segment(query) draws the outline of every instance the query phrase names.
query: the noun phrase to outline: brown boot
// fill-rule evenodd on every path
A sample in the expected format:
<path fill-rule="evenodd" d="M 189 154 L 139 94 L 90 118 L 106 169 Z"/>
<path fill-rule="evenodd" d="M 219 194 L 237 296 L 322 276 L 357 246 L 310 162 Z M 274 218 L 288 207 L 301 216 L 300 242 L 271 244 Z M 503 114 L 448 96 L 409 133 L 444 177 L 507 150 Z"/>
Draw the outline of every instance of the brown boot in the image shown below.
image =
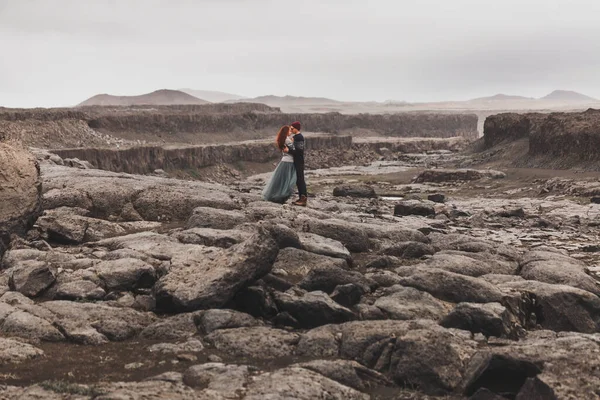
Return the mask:
<path fill-rule="evenodd" d="M 303 195 L 302 195 L 298 201 L 292 203 L 293 205 L 302 206 L 306 207 L 307 205 L 307 197 Z"/>

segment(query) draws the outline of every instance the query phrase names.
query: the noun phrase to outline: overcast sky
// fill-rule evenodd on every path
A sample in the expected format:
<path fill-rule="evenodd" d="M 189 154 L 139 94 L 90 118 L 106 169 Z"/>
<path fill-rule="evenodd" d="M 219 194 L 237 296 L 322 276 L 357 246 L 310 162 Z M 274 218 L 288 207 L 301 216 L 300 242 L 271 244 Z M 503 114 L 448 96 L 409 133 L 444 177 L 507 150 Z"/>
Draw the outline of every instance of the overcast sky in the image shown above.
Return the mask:
<path fill-rule="evenodd" d="M 252 97 L 267 94 L 329 97 L 341 100 L 395 100 L 418 101 L 459 100 L 501 93 L 540 97 L 555 89 L 571 89 L 600 99 L 600 1 L 595 0 L 171 0 L 0 0 L 0 107 L 72 106 L 96 94 L 136 95 L 162 88 L 187 88 L 224 91 Z"/>

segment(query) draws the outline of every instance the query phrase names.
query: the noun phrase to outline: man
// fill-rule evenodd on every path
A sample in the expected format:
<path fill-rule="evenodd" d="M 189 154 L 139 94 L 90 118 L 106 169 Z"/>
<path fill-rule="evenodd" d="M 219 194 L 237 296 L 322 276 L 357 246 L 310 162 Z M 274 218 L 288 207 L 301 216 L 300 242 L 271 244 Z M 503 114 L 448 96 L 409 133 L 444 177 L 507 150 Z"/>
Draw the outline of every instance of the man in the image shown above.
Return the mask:
<path fill-rule="evenodd" d="M 297 178 L 297 185 L 299 197 L 298 201 L 291 203 L 294 205 L 303 206 L 307 206 L 307 192 L 304 174 L 304 153 L 305 143 L 304 138 L 301 132 L 301 125 L 298 120 L 290 125 L 294 138 L 294 146 L 288 152 L 293 155 Z"/>

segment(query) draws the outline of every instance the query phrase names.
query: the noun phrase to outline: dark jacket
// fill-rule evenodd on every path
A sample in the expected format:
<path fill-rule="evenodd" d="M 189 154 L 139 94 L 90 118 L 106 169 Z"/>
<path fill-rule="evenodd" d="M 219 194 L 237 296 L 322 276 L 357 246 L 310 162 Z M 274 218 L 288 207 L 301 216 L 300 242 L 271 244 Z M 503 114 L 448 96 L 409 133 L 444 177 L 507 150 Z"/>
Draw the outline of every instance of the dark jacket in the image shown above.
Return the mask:
<path fill-rule="evenodd" d="M 294 143 L 293 148 L 289 148 L 289 152 L 294 158 L 294 165 L 304 165 L 304 155 L 305 143 L 303 135 L 299 133 L 293 136 Z"/>

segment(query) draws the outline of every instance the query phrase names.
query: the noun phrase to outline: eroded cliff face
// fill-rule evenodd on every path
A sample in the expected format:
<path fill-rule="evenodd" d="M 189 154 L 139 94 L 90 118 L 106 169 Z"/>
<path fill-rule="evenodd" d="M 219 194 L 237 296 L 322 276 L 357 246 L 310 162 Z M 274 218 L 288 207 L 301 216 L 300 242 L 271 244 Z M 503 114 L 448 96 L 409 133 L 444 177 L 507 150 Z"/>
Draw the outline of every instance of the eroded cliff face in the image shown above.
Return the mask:
<path fill-rule="evenodd" d="M 281 126 L 296 120 L 301 121 L 308 132 L 338 133 L 357 129 L 368 130 L 384 136 L 411 137 L 449 137 L 460 136 L 477 139 L 477 116 L 473 114 L 429 114 L 425 113 L 377 115 L 371 114 L 347 115 L 338 113 L 310 114 L 258 113 L 250 112 L 232 114 L 202 114 L 198 113 L 185 115 L 164 113 L 120 115 L 107 115 L 88 121 L 91 128 L 107 133 L 115 134 L 122 131 L 137 133 L 163 134 L 169 136 L 187 133 L 226 133 L 240 131 L 275 131 Z"/>
<path fill-rule="evenodd" d="M 158 169 L 173 171 L 204 168 L 219 165 L 247 162 L 264 164 L 276 162 L 282 155 L 270 140 L 244 143 L 221 145 L 183 146 L 140 146 L 123 149 L 95 148 L 57 149 L 51 151 L 65 159 L 77 159 L 87 161 L 96 168 L 109 171 L 142 174 L 151 173 Z M 468 141 L 463 138 L 449 138 L 361 139 L 353 140 L 352 136 L 306 136 L 306 166 L 311 169 L 336 166 L 348 165 L 376 160 L 383 154 L 408 153 L 418 153 L 435 150 L 444 150 L 457 151 L 463 148 Z"/>
<path fill-rule="evenodd" d="M 419 137 L 449 137 L 460 136 L 471 139 L 477 139 L 477 116 L 473 114 L 450 114 L 416 113 L 347 115 L 338 113 L 290 114 L 281 113 L 278 109 L 259 104 L 216 104 L 207 106 L 113 107 L 84 107 L 76 109 L 42 109 L 28 110 L 0 109 L 0 137 L 17 139 L 30 146 L 46 148 L 111 147 L 147 144 L 191 144 L 218 143 L 272 137 L 281 126 L 296 120 L 302 121 L 306 132 L 318 132 L 336 134 L 360 134 L 364 136 Z"/>
<path fill-rule="evenodd" d="M 583 162 L 589 160 L 596 161 L 600 160 L 600 154 L 598 150 L 600 147 L 600 110 L 591 109 L 580 113 L 553 113 L 546 116 L 541 124 L 539 129 L 535 130 L 530 133 L 530 154 L 557 157 L 574 157 Z"/>
<path fill-rule="evenodd" d="M 484 125 L 484 140 L 485 148 L 489 148 L 504 142 L 512 141 L 529 137 L 531 133 L 539 132 L 541 124 L 547 116 L 547 114 L 535 113 L 520 114 L 516 113 L 502 113 L 504 114 L 493 115 L 486 118 Z"/>
<path fill-rule="evenodd" d="M 600 169 L 600 154 L 597 150 L 600 146 L 600 110 L 590 109 L 584 112 L 560 113 L 541 114 L 537 113 L 523 114 L 501 114 L 488 117 L 485 123 L 484 142 L 486 149 L 500 145 L 506 146 L 495 147 L 503 157 L 503 161 L 519 167 L 538 167 L 560 169 L 575 167 L 596 170 Z M 519 146 L 512 148 L 510 142 L 520 141 Z M 520 150 L 524 145 L 528 148 Z"/>
<path fill-rule="evenodd" d="M 41 195 L 41 185 L 39 167 L 33 155 L 19 145 L 0 142 L 0 259 L 9 242 L 11 234 L 23 234 L 33 223 L 40 213 Z"/>
<path fill-rule="evenodd" d="M 150 173 L 157 169 L 162 169 L 167 171 L 203 168 L 220 164 L 227 164 L 241 162 L 268 163 L 276 160 L 281 157 L 281 153 L 272 142 L 260 142 L 220 145 L 208 145 L 181 147 L 170 146 L 141 146 L 122 149 L 94 148 L 64 149 L 52 150 L 62 158 L 76 158 L 90 162 L 96 168 L 110 171 L 143 174 Z M 328 149 L 331 155 L 344 149 L 351 149 L 353 139 L 349 136 L 329 137 L 320 137 L 316 136 L 305 142 L 307 151 Z"/>

